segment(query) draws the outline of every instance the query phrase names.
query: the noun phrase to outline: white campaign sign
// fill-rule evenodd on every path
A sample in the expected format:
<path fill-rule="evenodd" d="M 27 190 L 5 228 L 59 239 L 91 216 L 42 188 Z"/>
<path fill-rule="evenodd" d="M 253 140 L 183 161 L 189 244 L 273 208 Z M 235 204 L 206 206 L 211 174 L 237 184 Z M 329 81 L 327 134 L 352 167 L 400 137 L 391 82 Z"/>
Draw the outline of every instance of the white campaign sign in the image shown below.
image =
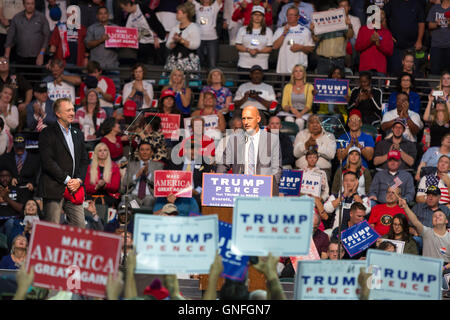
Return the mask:
<path fill-rule="evenodd" d="M 319 35 L 325 33 L 336 31 L 347 30 L 347 26 L 345 20 L 346 16 L 344 8 L 335 9 L 326 11 L 314 12 L 312 14 L 312 21 L 314 24 L 314 34 Z"/>
<path fill-rule="evenodd" d="M 320 197 L 321 191 L 321 186 L 322 176 L 318 173 L 313 172 L 309 171 L 308 172 L 304 171 L 303 172 L 302 183 L 300 191 L 300 193 L 309 195 L 317 197 Z"/>
<path fill-rule="evenodd" d="M 204 128 L 206 136 L 207 135 L 215 139 L 217 135 L 221 133 L 218 129 L 219 122 L 218 117 L 217 115 L 203 115 L 202 118 L 204 119 L 205 123 Z M 185 130 L 188 130 L 188 136 L 193 135 L 193 130 L 191 124 L 191 118 L 185 118 L 184 121 L 184 126 Z"/>
<path fill-rule="evenodd" d="M 381 238 L 379 239 L 383 242 L 387 241 L 393 243 L 396 247 L 396 252 L 400 254 L 402 254 L 404 250 L 405 242 L 405 241 L 396 240 Z"/>
<path fill-rule="evenodd" d="M 195 217 L 181 217 L 159 216 L 140 214 L 135 214 L 134 238 L 134 242 L 137 254 L 137 258 L 136 273 L 153 274 L 166 274 L 185 273 L 189 274 L 198 273 L 202 274 L 208 273 L 218 248 L 218 219 L 217 215 L 211 215 Z"/>

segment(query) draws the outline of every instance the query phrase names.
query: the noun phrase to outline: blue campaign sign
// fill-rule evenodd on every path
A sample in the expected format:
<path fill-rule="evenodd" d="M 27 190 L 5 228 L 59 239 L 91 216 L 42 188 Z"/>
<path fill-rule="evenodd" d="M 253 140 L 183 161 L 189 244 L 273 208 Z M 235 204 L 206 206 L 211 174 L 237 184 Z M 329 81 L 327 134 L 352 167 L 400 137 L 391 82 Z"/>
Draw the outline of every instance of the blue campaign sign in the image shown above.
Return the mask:
<path fill-rule="evenodd" d="M 314 97 L 314 103 L 319 103 L 342 104 L 347 104 L 346 98 L 348 94 L 349 80 L 341 79 L 315 79 L 314 83 L 314 87 L 317 93 Z"/>
<path fill-rule="evenodd" d="M 367 267 L 377 271 L 372 273 L 371 289 L 369 299 L 376 300 L 442 300 L 442 295 L 441 291 L 442 283 L 442 270 L 443 260 L 415 255 L 405 254 L 369 249 L 366 257 Z"/>
<path fill-rule="evenodd" d="M 249 256 L 240 256 L 235 254 L 231 251 L 231 247 L 232 225 L 223 221 L 219 221 L 219 247 L 224 269 L 222 275 L 223 277 L 228 278 L 234 280 L 242 281 L 245 277 L 248 267 Z"/>
<path fill-rule="evenodd" d="M 352 257 L 370 247 L 380 236 L 368 223 L 366 220 L 365 220 L 341 232 L 341 237 L 343 245 L 350 257 Z"/>
<path fill-rule="evenodd" d="M 303 171 L 299 170 L 283 170 L 283 171 L 279 184 L 279 192 L 284 194 L 286 196 L 297 196 L 300 194 L 300 190 L 301 188 Z"/>

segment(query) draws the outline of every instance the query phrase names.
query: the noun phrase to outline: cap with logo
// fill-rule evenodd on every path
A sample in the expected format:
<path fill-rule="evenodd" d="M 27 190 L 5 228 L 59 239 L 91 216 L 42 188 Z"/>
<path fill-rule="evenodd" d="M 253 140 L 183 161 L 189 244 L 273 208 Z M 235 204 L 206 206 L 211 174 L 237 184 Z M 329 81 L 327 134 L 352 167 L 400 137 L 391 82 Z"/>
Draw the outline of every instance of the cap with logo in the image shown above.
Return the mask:
<path fill-rule="evenodd" d="M 428 187 L 426 191 L 426 194 L 437 195 L 441 195 L 441 193 L 440 189 L 436 186 L 434 185 L 432 185 Z"/>
<path fill-rule="evenodd" d="M 393 150 L 388 153 L 388 158 L 387 158 L 388 160 L 393 159 L 399 161 L 401 159 L 401 155 L 400 151 L 396 150 Z"/>
<path fill-rule="evenodd" d="M 20 149 L 20 148 L 24 149 L 26 144 L 24 136 L 20 134 L 17 134 L 14 138 L 14 147 Z"/>
<path fill-rule="evenodd" d="M 265 14 L 265 10 L 263 6 L 256 5 L 258 6 L 253 6 L 252 11 L 252 15 L 254 12 L 258 12 L 264 15 Z"/>

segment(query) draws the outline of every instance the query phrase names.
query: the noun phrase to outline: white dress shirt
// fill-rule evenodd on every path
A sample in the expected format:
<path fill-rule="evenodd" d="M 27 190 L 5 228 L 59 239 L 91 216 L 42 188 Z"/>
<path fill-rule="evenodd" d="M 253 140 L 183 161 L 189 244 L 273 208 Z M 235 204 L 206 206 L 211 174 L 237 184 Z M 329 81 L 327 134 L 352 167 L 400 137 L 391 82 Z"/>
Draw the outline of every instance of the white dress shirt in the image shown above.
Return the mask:
<path fill-rule="evenodd" d="M 250 136 L 246 134 L 245 153 L 245 169 L 244 173 L 249 175 L 249 158 L 248 153 L 251 140 L 252 139 L 253 140 L 254 148 L 254 155 L 255 173 L 256 175 L 256 169 L 258 150 L 259 144 L 260 132 L 260 128 L 257 133 L 252 136 Z"/>

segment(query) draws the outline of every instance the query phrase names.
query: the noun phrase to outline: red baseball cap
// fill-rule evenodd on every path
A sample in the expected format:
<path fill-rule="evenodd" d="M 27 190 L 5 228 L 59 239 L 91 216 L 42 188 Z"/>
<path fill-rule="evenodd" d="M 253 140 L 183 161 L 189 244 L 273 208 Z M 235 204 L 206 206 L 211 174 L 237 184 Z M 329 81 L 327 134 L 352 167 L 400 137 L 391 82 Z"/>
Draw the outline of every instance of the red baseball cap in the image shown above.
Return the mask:
<path fill-rule="evenodd" d="M 162 99 L 168 96 L 175 97 L 175 92 L 169 89 L 165 89 L 167 90 L 162 91 L 160 98 L 161 99 Z"/>
<path fill-rule="evenodd" d="M 390 159 L 399 160 L 401 159 L 401 155 L 400 151 L 396 150 L 393 150 L 388 153 L 388 160 Z"/>
<path fill-rule="evenodd" d="M 348 118 L 349 120 L 352 115 L 357 115 L 362 121 L 362 116 L 361 112 L 357 109 L 353 109 L 349 114 Z"/>

